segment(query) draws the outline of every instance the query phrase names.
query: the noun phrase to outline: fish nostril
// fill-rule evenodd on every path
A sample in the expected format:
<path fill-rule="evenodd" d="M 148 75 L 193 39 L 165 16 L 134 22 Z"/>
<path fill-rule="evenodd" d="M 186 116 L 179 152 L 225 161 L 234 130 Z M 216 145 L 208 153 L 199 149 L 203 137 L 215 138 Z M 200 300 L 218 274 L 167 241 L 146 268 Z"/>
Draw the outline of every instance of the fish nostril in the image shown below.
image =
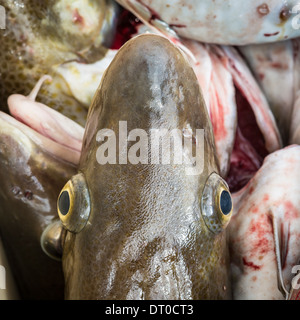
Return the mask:
<path fill-rule="evenodd" d="M 70 207 L 70 200 L 69 193 L 67 191 L 63 191 L 60 196 L 59 199 L 59 209 L 62 215 L 66 215 L 69 211 Z"/>
<path fill-rule="evenodd" d="M 224 215 L 228 215 L 231 212 L 232 208 L 232 202 L 231 197 L 228 191 L 224 190 L 223 189 L 220 199 L 220 206 L 221 210 Z"/>

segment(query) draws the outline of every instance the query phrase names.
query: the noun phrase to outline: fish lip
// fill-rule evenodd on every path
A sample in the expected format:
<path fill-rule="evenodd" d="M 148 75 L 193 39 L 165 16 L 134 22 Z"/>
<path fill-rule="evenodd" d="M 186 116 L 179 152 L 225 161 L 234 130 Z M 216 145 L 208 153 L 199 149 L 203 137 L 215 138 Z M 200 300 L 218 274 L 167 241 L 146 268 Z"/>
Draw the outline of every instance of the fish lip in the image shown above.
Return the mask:
<path fill-rule="evenodd" d="M 80 156 L 80 152 L 79 152 L 68 147 L 60 144 L 42 135 L 33 129 L 26 125 L 21 122 L 10 115 L 0 111 L 0 134 L 3 134 L 6 126 L 6 134 L 8 133 L 14 140 L 20 143 L 19 135 L 25 135 L 29 139 L 31 146 L 35 145 L 39 148 L 57 158 L 75 165 L 78 165 Z M 30 149 L 29 145 L 23 144 L 22 143 L 22 147 Z"/>

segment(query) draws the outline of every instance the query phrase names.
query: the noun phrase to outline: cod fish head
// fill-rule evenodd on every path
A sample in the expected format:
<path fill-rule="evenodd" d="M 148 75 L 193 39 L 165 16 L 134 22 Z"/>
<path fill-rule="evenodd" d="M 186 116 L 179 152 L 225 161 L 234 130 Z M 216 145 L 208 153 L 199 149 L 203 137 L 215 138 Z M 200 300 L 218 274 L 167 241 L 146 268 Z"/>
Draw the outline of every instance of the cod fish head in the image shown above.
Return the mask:
<path fill-rule="evenodd" d="M 138 36 L 128 41 L 118 52 L 103 76 L 90 108 L 84 136 L 78 174 L 72 177 L 62 190 L 58 199 L 58 213 L 63 225 L 68 231 L 65 239 L 62 258 L 65 281 L 65 298 L 70 299 L 226 299 L 231 297 L 228 254 L 225 231 L 231 217 L 232 203 L 227 184 L 220 176 L 211 124 L 196 76 L 183 52 L 166 38 L 151 34 Z"/>

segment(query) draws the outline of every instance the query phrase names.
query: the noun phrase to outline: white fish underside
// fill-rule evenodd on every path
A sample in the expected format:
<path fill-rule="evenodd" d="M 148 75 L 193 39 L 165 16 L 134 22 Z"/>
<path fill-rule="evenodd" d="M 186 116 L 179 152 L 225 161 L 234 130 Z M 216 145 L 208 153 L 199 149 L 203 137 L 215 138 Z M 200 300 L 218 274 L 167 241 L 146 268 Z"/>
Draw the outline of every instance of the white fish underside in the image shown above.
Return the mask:
<path fill-rule="evenodd" d="M 130 11 L 140 15 L 150 23 L 157 24 L 156 20 L 160 20 L 166 23 L 174 29 L 179 36 L 203 42 L 230 45 L 242 45 L 256 43 L 262 43 L 273 42 L 298 37 L 300 34 L 300 29 L 295 28 L 297 25 L 298 1 L 294 0 L 272 0 L 265 2 L 258 0 L 227 0 L 229 1 L 217 0 L 213 1 L 207 0 L 174 0 L 170 1 L 152 0 L 118 0 L 118 2 Z"/>

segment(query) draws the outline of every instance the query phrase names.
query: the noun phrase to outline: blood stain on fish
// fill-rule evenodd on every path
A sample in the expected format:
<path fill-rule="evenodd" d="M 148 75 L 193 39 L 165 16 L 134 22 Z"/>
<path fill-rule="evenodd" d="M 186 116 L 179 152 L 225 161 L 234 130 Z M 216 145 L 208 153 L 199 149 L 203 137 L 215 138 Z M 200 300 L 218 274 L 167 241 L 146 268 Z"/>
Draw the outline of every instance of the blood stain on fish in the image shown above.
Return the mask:
<path fill-rule="evenodd" d="M 243 264 L 248 267 L 254 270 L 260 270 L 262 267 L 263 266 L 259 266 L 250 261 L 246 260 L 245 256 L 244 258 L 243 256 Z"/>
<path fill-rule="evenodd" d="M 259 218 L 255 219 L 252 220 L 248 231 L 251 235 L 250 237 L 251 241 L 250 246 L 251 250 L 250 251 L 250 255 L 251 257 L 255 257 L 261 255 L 263 256 L 271 250 L 273 249 L 273 245 L 271 241 L 267 238 L 272 234 L 272 225 L 270 219 L 265 215 L 260 215 Z"/>
<path fill-rule="evenodd" d="M 257 206 L 256 206 L 254 207 L 253 207 L 251 211 L 254 213 L 258 213 L 259 210 Z"/>
<path fill-rule="evenodd" d="M 236 96 L 238 120 L 238 126 L 234 145 L 229 173 L 227 177 L 227 182 L 232 192 L 238 191 L 247 184 L 261 166 L 264 158 L 267 156 L 268 152 L 265 146 L 265 140 L 256 120 L 255 115 L 251 106 L 240 90 L 236 86 Z M 256 102 L 257 98 L 253 97 L 252 98 L 255 104 Z"/>
<path fill-rule="evenodd" d="M 24 195 L 27 200 L 32 200 L 33 198 L 33 193 L 30 191 L 25 191 Z"/>
<path fill-rule="evenodd" d="M 288 220 L 293 219 L 297 219 L 299 216 L 298 210 L 295 207 L 290 201 L 286 201 L 284 202 L 285 210 L 285 219 Z"/>
<path fill-rule="evenodd" d="M 269 200 L 269 195 L 267 194 L 265 194 L 263 198 L 263 201 L 266 202 Z"/>
<path fill-rule="evenodd" d="M 115 35 L 113 44 L 111 45 L 110 49 L 120 49 L 122 45 L 130 39 L 132 38 L 132 35 L 138 33 L 137 28 L 141 23 L 141 21 L 133 15 L 133 14 L 126 10 L 123 10 L 117 22 L 116 35 Z"/>
<path fill-rule="evenodd" d="M 266 37 L 275 36 L 279 34 L 279 30 L 278 32 L 270 33 L 265 33 L 264 36 Z"/>

